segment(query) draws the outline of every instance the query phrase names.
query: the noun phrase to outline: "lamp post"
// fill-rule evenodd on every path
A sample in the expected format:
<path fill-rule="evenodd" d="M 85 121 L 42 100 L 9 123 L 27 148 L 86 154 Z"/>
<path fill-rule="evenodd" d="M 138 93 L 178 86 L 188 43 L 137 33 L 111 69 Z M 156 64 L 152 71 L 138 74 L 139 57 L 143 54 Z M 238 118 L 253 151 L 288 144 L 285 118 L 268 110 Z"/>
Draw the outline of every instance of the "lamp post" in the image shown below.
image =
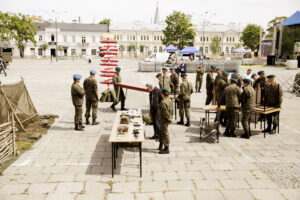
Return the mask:
<path fill-rule="evenodd" d="M 203 21 L 202 28 L 202 55 L 204 59 L 204 51 L 205 41 L 204 43 L 205 39 L 204 35 L 205 33 L 205 25 L 206 25 L 205 23 L 207 22 L 206 19 L 207 18 L 209 14 L 208 11 L 204 11 L 206 12 L 201 13 L 201 17 Z M 212 13 L 211 16 L 217 15 L 216 14 L 216 13 Z"/>

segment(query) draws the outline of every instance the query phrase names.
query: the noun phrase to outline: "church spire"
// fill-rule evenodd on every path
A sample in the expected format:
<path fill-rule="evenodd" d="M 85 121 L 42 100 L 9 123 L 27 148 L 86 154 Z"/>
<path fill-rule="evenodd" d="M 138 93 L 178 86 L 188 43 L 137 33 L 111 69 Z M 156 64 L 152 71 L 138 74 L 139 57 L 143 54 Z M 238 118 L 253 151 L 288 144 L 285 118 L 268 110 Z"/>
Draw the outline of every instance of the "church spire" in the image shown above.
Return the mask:
<path fill-rule="evenodd" d="M 158 2 L 157 0 L 157 5 L 155 14 L 154 23 L 155 24 L 159 24 L 159 13 Z"/>

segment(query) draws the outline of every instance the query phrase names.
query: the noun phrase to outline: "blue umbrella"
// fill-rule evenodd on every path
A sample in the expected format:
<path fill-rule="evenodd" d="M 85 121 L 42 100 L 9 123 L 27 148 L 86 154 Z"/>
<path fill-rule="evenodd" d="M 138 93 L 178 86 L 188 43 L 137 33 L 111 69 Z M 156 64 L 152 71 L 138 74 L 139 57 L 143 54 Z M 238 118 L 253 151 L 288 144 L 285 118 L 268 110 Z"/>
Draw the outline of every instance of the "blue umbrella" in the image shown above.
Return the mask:
<path fill-rule="evenodd" d="M 179 49 L 175 47 L 176 46 L 170 45 L 163 50 L 165 51 L 176 51 Z"/>
<path fill-rule="evenodd" d="M 189 46 L 187 47 L 186 47 L 180 51 L 178 52 L 181 54 L 187 54 L 200 53 L 199 49 L 198 51 L 195 47 Z"/>
<path fill-rule="evenodd" d="M 296 12 L 282 23 L 280 24 L 283 26 L 287 26 L 300 25 L 300 11 L 296 11 Z"/>

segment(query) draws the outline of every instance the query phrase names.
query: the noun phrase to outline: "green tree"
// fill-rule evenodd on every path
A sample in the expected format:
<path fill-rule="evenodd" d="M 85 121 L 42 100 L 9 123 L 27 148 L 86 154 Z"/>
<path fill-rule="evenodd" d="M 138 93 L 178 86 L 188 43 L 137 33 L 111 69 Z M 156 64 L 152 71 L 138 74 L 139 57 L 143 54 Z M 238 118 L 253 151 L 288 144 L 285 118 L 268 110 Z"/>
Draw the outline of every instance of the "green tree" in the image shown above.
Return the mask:
<path fill-rule="evenodd" d="M 282 43 L 282 51 L 281 55 L 284 57 L 290 56 L 288 57 L 292 58 L 293 57 L 294 49 L 295 42 L 299 40 L 300 36 L 300 27 L 295 26 L 287 27 L 287 26 L 283 28 Z"/>
<path fill-rule="evenodd" d="M 102 19 L 99 23 L 100 24 L 105 24 L 110 25 L 111 21 L 111 19 L 107 18 Z"/>
<path fill-rule="evenodd" d="M 276 17 L 268 22 L 268 29 L 267 27 L 268 35 L 265 37 L 269 38 L 273 38 L 274 31 L 274 27 L 280 25 L 283 21 L 287 19 L 287 17 L 286 16 L 282 16 L 280 17 Z"/>
<path fill-rule="evenodd" d="M 44 57 L 46 56 L 45 53 L 46 49 L 50 46 L 46 43 L 42 44 L 41 43 L 40 47 L 43 51 Z"/>
<path fill-rule="evenodd" d="M 12 21 L 12 17 L 6 13 L 4 13 L 0 12 L 0 40 L 5 41 L 9 41 L 10 37 L 12 34 L 12 28 L 11 26 L 12 24 L 11 19 Z"/>
<path fill-rule="evenodd" d="M 220 40 L 219 37 L 215 36 L 212 38 L 212 41 L 210 45 L 210 50 L 212 51 L 213 55 L 217 55 L 215 54 L 219 53 L 220 44 Z"/>
<path fill-rule="evenodd" d="M 163 31 L 164 36 L 162 42 L 165 46 L 167 46 L 171 44 L 175 46 L 180 49 L 182 49 L 186 46 L 192 46 L 193 44 L 196 33 L 191 22 L 190 18 L 185 14 L 181 12 L 177 11 L 173 11 L 166 19 L 165 21 L 167 26 L 166 27 Z"/>
<path fill-rule="evenodd" d="M 64 51 L 64 50 L 63 46 L 59 45 L 58 45 L 57 49 L 60 53 L 61 55 L 62 51 Z"/>
<path fill-rule="evenodd" d="M 258 25 L 252 24 L 248 24 L 244 29 L 242 33 L 241 40 L 243 41 L 244 45 L 245 46 L 249 48 L 253 51 L 256 49 L 259 44 L 260 36 L 260 27 Z"/>
<path fill-rule="evenodd" d="M 145 45 L 140 45 L 139 49 L 141 53 L 143 53 L 145 48 Z"/>

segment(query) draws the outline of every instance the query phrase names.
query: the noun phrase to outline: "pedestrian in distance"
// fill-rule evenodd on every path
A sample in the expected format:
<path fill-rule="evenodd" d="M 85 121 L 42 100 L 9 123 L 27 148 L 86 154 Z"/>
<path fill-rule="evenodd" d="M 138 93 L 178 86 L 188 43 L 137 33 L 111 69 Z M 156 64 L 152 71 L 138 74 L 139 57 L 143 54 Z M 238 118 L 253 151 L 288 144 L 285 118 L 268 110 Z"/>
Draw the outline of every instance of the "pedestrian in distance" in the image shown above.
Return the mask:
<path fill-rule="evenodd" d="M 200 64 L 196 71 L 196 78 L 195 89 L 195 93 L 199 92 L 200 94 L 201 90 L 203 78 L 203 75 L 205 71 L 204 68 L 203 64 Z"/>
<path fill-rule="evenodd" d="M 115 102 L 111 105 L 111 109 L 114 111 L 116 111 L 115 105 L 116 106 L 121 100 L 121 109 L 122 111 L 127 110 L 125 107 L 125 100 L 126 98 L 123 90 L 118 84 L 122 82 L 121 76 L 120 71 L 121 73 L 121 69 L 120 67 L 116 67 L 115 69 L 115 73 L 112 78 L 112 83 L 113 83 L 116 96 L 116 98 Z"/>
<path fill-rule="evenodd" d="M 213 72 L 215 71 L 216 67 L 214 66 L 210 66 L 209 72 L 207 73 L 206 78 L 206 96 L 207 94 L 205 105 L 209 105 L 211 102 L 213 98 L 213 93 L 214 83 Z"/>

